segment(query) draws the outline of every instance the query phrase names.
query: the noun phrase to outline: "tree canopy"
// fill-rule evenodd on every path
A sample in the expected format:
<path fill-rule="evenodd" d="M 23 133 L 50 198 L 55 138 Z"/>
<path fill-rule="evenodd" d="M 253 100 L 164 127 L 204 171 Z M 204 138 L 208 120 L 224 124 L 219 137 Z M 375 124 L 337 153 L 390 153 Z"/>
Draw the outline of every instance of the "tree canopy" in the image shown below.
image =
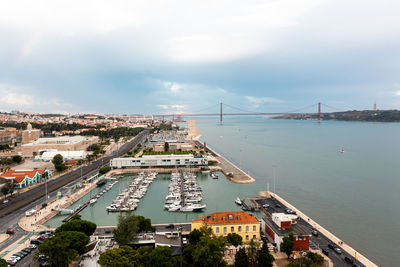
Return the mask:
<path fill-rule="evenodd" d="M 242 244 L 242 236 L 239 235 L 235 233 L 229 233 L 227 236 L 227 242 L 229 243 L 235 247 L 236 247 Z"/>
<path fill-rule="evenodd" d="M 115 248 L 107 251 L 101 254 L 98 263 L 103 267 L 133 267 L 140 266 L 147 267 L 153 266 L 168 267 L 172 267 L 177 266 L 177 258 L 172 257 L 172 252 L 171 248 L 162 246 L 152 249 L 149 247 L 142 247 L 137 250 L 135 250 L 128 246 L 122 246 L 119 248 Z"/>
<path fill-rule="evenodd" d="M 94 232 L 96 229 L 97 225 L 94 223 L 86 220 L 78 219 L 73 219 L 63 224 L 59 227 L 57 228 L 55 232 L 57 233 L 65 231 L 77 231 L 85 233 L 87 236 L 91 236 Z"/>
<path fill-rule="evenodd" d="M 54 237 L 45 240 L 38 248 L 38 250 L 35 256 L 37 258 L 40 253 L 48 257 L 47 263 L 51 266 L 58 266 L 62 267 L 66 266 L 74 260 L 78 255 L 83 253 L 85 247 L 89 241 L 89 237 L 85 234 L 81 232 L 75 231 L 66 231 L 62 232 L 56 233 Z"/>
<path fill-rule="evenodd" d="M 259 267 L 272 267 L 275 259 L 274 258 L 270 253 L 266 241 L 264 241 L 262 246 L 260 250 L 257 251 L 256 256 L 256 260 Z"/>
<path fill-rule="evenodd" d="M 283 253 L 284 251 L 288 257 L 292 254 L 294 247 L 294 236 L 292 232 L 290 232 L 288 236 L 283 237 L 283 241 L 280 245 L 280 249 Z"/>
<path fill-rule="evenodd" d="M 235 267 L 248 267 L 249 265 L 249 259 L 246 253 L 246 252 L 245 248 L 240 248 L 238 252 L 236 253 L 235 258 Z"/>
<path fill-rule="evenodd" d="M 2 258 L 0 258 L 0 267 L 7 267 L 8 265 L 8 263 L 6 262 L 7 261 Z"/>
<path fill-rule="evenodd" d="M 53 163 L 56 170 L 58 171 L 62 171 L 66 169 L 66 167 L 64 163 L 63 156 L 61 154 L 57 154 L 53 157 L 52 162 Z"/>
<path fill-rule="evenodd" d="M 119 216 L 117 228 L 114 231 L 114 237 L 118 244 L 122 245 L 126 245 L 135 241 L 136 239 L 136 235 L 139 229 L 139 223 L 137 217 L 134 215 L 127 214 L 129 215 L 123 216 L 121 213 Z"/>

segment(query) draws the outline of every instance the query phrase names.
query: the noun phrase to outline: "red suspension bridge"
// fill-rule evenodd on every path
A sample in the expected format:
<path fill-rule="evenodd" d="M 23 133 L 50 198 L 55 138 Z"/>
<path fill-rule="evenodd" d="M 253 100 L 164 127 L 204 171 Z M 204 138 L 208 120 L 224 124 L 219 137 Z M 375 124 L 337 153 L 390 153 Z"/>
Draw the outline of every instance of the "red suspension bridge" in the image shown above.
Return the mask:
<path fill-rule="evenodd" d="M 290 111 L 284 112 L 266 112 L 250 111 L 235 107 L 221 102 L 221 103 L 206 108 L 192 113 L 177 113 L 173 114 L 153 115 L 154 117 L 163 118 L 177 118 L 178 121 L 183 117 L 208 116 L 219 116 L 221 125 L 223 121 L 223 116 L 274 116 L 292 114 L 318 114 L 318 121 L 322 120 L 321 119 L 321 107 L 324 106 L 337 111 L 341 111 L 342 110 L 327 105 L 320 102 L 298 109 Z M 212 109 L 217 107 L 220 109 L 216 111 L 218 112 L 205 113 L 206 110 Z M 312 108 L 316 108 L 316 112 L 304 112 L 305 110 L 309 110 Z M 224 108 L 227 108 L 236 112 L 223 112 Z"/>

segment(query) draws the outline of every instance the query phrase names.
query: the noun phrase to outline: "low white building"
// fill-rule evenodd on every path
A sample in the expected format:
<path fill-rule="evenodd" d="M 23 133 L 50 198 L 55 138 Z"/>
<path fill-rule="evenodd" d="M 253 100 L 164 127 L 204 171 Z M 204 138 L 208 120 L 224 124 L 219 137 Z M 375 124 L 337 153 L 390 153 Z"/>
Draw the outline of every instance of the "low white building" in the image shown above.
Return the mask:
<path fill-rule="evenodd" d="M 176 167 L 183 166 L 181 167 L 188 166 L 200 166 L 209 165 L 206 157 L 199 156 L 195 156 L 191 154 L 187 154 L 177 155 L 171 154 L 173 155 L 147 155 L 137 158 L 115 158 L 110 161 L 110 166 L 114 168 L 122 168 L 145 167 L 173 167 L 178 166 Z"/>
<path fill-rule="evenodd" d="M 43 152 L 43 154 L 35 157 L 36 160 L 49 161 L 51 161 L 54 157 L 55 155 L 60 154 L 62 155 L 64 160 L 66 161 L 70 160 L 74 160 L 85 159 L 86 157 L 86 152 L 83 150 L 80 150 L 76 151 L 49 151 Z"/>

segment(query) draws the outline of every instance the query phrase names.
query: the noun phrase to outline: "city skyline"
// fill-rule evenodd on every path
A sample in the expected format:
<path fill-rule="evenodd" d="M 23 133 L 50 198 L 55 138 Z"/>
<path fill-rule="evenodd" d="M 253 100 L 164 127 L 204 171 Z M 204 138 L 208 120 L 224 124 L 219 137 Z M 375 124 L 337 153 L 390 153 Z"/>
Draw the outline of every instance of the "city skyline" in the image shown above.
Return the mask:
<path fill-rule="evenodd" d="M 52 1 L 26 2 L 3 1 L 0 5 L 0 59 L 0 110 L 5 111 L 93 113 L 110 114 L 154 114 L 192 112 L 223 102 L 248 110 L 272 112 L 283 112 L 320 102 L 345 110 L 372 109 L 375 100 L 379 109 L 400 109 L 400 83 L 398 76 L 400 54 L 397 48 L 400 38 L 399 20 L 396 13 L 400 4 L 394 1 L 296 1 L 279 0 L 275 1 L 252 1 L 244 3 L 237 1 L 201 2 L 151 1 L 145 3 L 118 1 L 111 4 L 105 1 L 88 2 L 60 1 L 55 5 Z"/>

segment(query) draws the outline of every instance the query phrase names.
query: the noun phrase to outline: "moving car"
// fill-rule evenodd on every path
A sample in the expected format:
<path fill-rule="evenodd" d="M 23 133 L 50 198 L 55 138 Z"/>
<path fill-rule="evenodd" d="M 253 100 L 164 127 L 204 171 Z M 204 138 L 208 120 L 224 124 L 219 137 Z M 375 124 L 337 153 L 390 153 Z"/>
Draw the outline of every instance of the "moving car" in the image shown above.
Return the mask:
<path fill-rule="evenodd" d="M 8 228 L 6 232 L 6 234 L 10 234 L 10 235 L 15 233 L 13 229 L 12 228 Z"/>
<path fill-rule="evenodd" d="M 329 251 L 327 249 L 323 248 L 322 249 L 322 253 L 326 255 L 327 256 L 329 256 Z"/>

